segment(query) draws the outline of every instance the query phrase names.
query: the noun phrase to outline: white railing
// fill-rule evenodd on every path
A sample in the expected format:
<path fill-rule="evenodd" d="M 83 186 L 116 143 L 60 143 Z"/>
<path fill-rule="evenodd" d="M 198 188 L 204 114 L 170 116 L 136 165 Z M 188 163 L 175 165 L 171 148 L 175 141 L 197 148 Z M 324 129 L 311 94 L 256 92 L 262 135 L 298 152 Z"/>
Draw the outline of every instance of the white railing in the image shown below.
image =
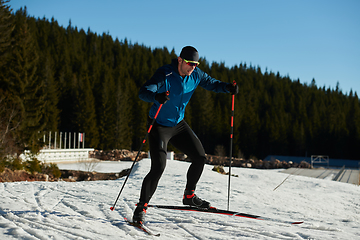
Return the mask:
<path fill-rule="evenodd" d="M 59 135 L 56 131 L 55 133 L 49 132 L 47 137 L 45 133 L 42 140 L 45 144 L 44 148 L 40 150 L 38 154 L 35 157 L 40 161 L 47 163 L 56 163 L 86 161 L 93 160 L 89 156 L 89 152 L 94 150 L 94 148 L 85 148 L 85 133 L 60 132 Z M 30 160 L 31 158 L 29 150 L 25 150 L 20 156 L 23 160 Z"/>
<path fill-rule="evenodd" d="M 311 168 L 313 168 L 313 164 L 316 163 L 327 163 L 327 168 L 329 168 L 329 156 L 325 155 L 327 156 L 321 155 L 311 155 Z"/>
<path fill-rule="evenodd" d="M 58 135 L 58 132 L 53 132 L 53 134 L 50 130 L 47 137 L 45 133 L 43 136 L 44 148 L 53 149 L 66 149 L 85 148 L 85 133 L 73 132 L 60 132 Z"/>

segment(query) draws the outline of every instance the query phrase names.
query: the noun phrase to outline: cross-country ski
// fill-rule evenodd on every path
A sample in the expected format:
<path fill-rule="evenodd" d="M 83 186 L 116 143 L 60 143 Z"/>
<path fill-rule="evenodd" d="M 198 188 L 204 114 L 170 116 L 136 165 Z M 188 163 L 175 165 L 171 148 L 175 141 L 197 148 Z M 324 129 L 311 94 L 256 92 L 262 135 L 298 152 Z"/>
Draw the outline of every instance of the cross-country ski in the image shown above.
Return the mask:
<path fill-rule="evenodd" d="M 159 237 L 160 235 L 160 233 L 155 233 L 151 231 L 148 227 L 143 224 L 138 224 L 128 220 L 129 219 L 125 218 L 124 219 L 128 224 L 137 228 L 141 230 L 147 234 L 152 236 L 156 236 Z"/>
<path fill-rule="evenodd" d="M 148 207 L 152 207 L 155 208 L 172 210 L 191 211 L 196 212 L 211 213 L 225 215 L 236 217 L 249 218 L 249 219 L 264 220 L 277 222 L 282 223 L 296 224 L 300 224 L 304 222 L 302 221 L 285 221 L 272 218 L 265 217 L 244 213 L 238 212 L 219 209 L 212 207 L 208 209 L 205 209 L 188 206 L 182 206 L 162 205 L 148 205 Z"/>

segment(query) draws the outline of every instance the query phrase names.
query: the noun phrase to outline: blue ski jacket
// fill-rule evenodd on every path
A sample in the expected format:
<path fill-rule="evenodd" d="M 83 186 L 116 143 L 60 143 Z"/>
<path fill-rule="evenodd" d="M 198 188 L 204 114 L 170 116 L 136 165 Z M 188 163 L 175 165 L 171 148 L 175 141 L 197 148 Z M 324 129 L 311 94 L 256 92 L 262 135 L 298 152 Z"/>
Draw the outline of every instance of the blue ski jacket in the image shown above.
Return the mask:
<path fill-rule="evenodd" d="M 178 71 L 178 60 L 173 58 L 172 63 L 159 68 L 155 73 L 139 90 L 139 98 L 144 101 L 149 102 L 154 102 L 149 112 L 149 116 L 153 119 L 160 105 L 160 103 L 155 100 L 155 94 L 169 91 L 169 100 L 163 105 L 157 117 L 156 122 L 161 125 L 171 127 L 176 126 L 184 118 L 185 108 L 198 85 L 199 85 L 205 89 L 219 93 L 228 93 L 226 87 L 229 83 L 222 82 L 213 78 L 203 71 L 196 67 L 190 76 L 181 77 Z"/>

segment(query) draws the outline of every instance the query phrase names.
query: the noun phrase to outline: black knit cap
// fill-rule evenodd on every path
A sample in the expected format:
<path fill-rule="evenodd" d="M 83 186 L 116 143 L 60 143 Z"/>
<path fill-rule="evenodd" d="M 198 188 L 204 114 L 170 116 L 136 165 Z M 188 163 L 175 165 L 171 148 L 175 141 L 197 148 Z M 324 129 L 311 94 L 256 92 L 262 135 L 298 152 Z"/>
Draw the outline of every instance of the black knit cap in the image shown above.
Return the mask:
<path fill-rule="evenodd" d="M 199 59 L 199 55 L 198 52 L 194 47 L 190 46 L 187 46 L 183 48 L 180 54 L 180 57 L 183 59 L 190 61 L 196 61 L 196 63 Z"/>

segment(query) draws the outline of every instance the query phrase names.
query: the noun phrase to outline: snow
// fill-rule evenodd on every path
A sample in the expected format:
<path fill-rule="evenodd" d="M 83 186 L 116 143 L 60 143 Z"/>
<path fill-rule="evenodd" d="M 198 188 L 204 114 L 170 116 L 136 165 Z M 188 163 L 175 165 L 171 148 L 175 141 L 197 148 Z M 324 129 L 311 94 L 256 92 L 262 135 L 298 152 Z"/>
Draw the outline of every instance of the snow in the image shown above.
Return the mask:
<path fill-rule="evenodd" d="M 120 172 L 124 169 L 130 168 L 133 163 L 132 161 L 120 161 L 116 162 L 112 161 L 92 161 L 88 162 L 82 161 L 80 161 L 76 163 L 59 163 L 57 164 L 60 169 L 68 170 L 85 171 L 95 171 L 101 173 L 113 173 Z"/>
<path fill-rule="evenodd" d="M 293 225 L 280 222 L 242 218 L 206 213 L 199 213 L 149 208 L 147 214 L 147 226 L 155 232 L 161 233 L 161 237 L 151 237 L 124 222 L 123 217 L 131 218 L 139 197 L 141 183 L 150 166 L 150 159 L 144 159 L 135 165 L 134 169 L 114 210 L 110 210 L 125 178 L 112 181 L 76 182 L 28 182 L 0 183 L 1 198 L 0 203 L 0 239 L 150 239 L 292 239 L 360 239 L 360 208 L 359 187 L 351 184 L 298 176 L 290 176 L 278 189 L 274 190 L 288 175 L 275 170 L 263 170 L 240 168 L 232 168 L 232 173 L 239 176 L 231 178 L 230 210 L 262 216 L 282 221 L 304 221 L 303 225 Z M 157 190 L 150 203 L 168 205 L 180 205 L 185 184 L 185 178 L 189 162 L 169 161 Z M 211 202 L 214 207 L 227 209 L 227 192 L 228 176 L 220 174 L 211 170 L 213 166 L 206 165 L 196 192 L 198 196 Z M 115 172 L 131 166 L 132 162 L 106 162 L 98 165 L 103 171 Z M 73 163 L 72 167 L 78 170 L 79 166 Z M 70 168 L 71 166 L 62 165 L 61 168 Z"/>

